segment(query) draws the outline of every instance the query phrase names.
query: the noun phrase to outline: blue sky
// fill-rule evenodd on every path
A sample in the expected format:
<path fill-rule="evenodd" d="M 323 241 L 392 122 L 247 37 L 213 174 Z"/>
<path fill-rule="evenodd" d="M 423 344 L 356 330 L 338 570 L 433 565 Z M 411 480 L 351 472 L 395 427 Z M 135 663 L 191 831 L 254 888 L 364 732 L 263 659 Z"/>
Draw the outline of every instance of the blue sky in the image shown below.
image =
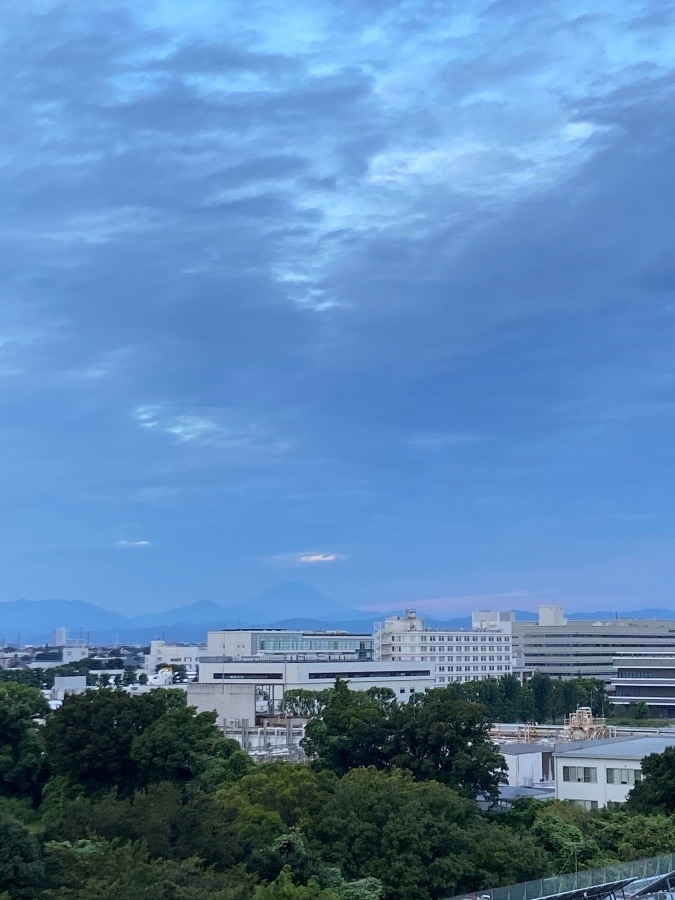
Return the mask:
<path fill-rule="evenodd" d="M 572 610 L 675 605 L 674 451 L 675 441 L 675 2 L 471 1 L 456 5 L 433 0 L 225 3 L 17 0 L 4 4 L 0 33 L 0 401 L 1 599 L 81 598 L 130 614 L 206 598 L 234 604 L 282 580 L 302 580 L 350 606 L 413 606 L 461 614 L 477 605 L 528 608 L 556 599 Z"/>

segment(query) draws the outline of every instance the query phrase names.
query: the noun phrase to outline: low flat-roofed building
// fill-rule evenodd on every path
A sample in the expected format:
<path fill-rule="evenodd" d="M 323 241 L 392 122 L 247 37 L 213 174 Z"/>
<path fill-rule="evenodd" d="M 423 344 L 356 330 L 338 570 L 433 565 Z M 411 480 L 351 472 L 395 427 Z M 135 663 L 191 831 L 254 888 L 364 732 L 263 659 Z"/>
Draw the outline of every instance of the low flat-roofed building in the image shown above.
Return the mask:
<path fill-rule="evenodd" d="M 669 735 L 642 737 L 616 738 L 588 741 L 578 741 L 554 745 L 556 798 L 582 806 L 587 809 L 602 808 L 610 802 L 624 802 L 633 786 L 642 779 L 641 763 L 645 757 L 657 753 L 662 753 L 669 747 L 675 746 L 675 732 Z"/>
<path fill-rule="evenodd" d="M 508 785 L 528 787 L 551 783 L 555 780 L 554 748 L 552 743 L 519 742 L 515 743 L 504 742 L 499 744 L 499 751 L 503 756 L 507 766 Z"/>

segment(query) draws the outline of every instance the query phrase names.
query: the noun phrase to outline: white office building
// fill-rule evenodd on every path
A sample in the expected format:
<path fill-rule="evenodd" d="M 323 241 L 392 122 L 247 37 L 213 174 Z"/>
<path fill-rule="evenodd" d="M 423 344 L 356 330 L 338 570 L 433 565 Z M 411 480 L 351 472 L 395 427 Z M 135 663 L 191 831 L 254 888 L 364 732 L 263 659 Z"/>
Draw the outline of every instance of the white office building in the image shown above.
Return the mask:
<path fill-rule="evenodd" d="M 188 672 L 196 672 L 198 658 L 205 653 L 206 645 L 188 644 L 169 644 L 162 640 L 155 640 L 150 643 L 149 653 L 144 655 L 144 663 L 143 668 L 150 673 L 154 673 L 160 667 L 167 667 L 184 666 Z"/>
<path fill-rule="evenodd" d="M 515 614 L 510 612 L 477 612 L 472 614 L 472 629 L 430 628 L 412 609 L 403 616 L 392 616 L 375 625 L 375 659 L 383 661 L 416 662 L 428 665 L 431 669 L 436 686 L 500 677 L 512 673 L 514 666 L 511 631 Z"/>
<path fill-rule="evenodd" d="M 198 682 L 188 685 L 188 702 L 201 710 L 217 710 L 219 723 L 227 727 L 244 720 L 253 725 L 257 717 L 274 717 L 282 711 L 284 696 L 290 690 L 320 691 L 333 687 L 337 678 L 347 681 L 351 690 L 365 690 L 369 688 L 390 688 L 400 702 L 407 701 L 418 692 L 424 692 L 434 687 L 432 665 L 405 661 L 374 661 L 369 657 L 372 653 L 372 636 L 341 633 L 286 632 L 281 630 L 259 629 L 255 630 L 228 630 L 209 632 L 206 653 L 198 659 Z"/>
<path fill-rule="evenodd" d="M 667 747 L 675 746 L 675 733 L 669 736 L 617 738 L 602 740 L 572 742 L 555 746 L 555 774 L 556 798 L 576 804 L 590 810 L 604 807 L 610 802 L 624 802 L 632 788 L 642 777 L 641 765 L 644 758 L 655 753 L 663 753 Z"/>

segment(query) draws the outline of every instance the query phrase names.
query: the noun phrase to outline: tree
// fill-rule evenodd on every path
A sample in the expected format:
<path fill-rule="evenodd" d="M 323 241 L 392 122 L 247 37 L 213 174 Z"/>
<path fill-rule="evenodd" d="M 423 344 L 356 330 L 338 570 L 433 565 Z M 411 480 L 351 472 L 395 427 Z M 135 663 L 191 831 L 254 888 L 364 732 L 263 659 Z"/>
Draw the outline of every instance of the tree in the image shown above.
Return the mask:
<path fill-rule="evenodd" d="M 26 900 L 33 900 L 44 881 L 44 868 L 40 846 L 36 838 L 19 822 L 0 813 L 0 892 L 6 891 L 11 898 L 26 898 Z"/>
<path fill-rule="evenodd" d="M 675 852 L 675 821 L 673 817 L 661 814 L 649 815 L 630 815 L 623 809 L 606 811 L 602 818 L 598 817 L 591 820 L 594 827 L 594 837 L 600 847 L 624 862 L 644 857 L 653 857 Z"/>
<path fill-rule="evenodd" d="M 139 786 L 144 786 L 162 781 L 183 782 L 199 777 L 218 761 L 225 765 L 234 752 L 240 751 L 239 745 L 234 741 L 225 739 L 215 724 L 216 712 L 197 713 L 194 707 L 183 707 L 170 711 L 150 724 L 143 733 L 135 737 L 131 746 L 130 757 L 137 766 Z"/>
<path fill-rule="evenodd" d="M 151 860 L 146 849 L 141 843 L 129 843 L 83 840 L 75 842 L 55 842 L 47 844 L 45 848 L 48 875 L 50 887 L 42 896 L 47 900 L 93 900 L 207 900 L 249 900 L 252 890 L 252 879 L 239 868 L 224 874 L 203 866 L 200 860 Z"/>
<path fill-rule="evenodd" d="M 54 774 L 67 776 L 84 787 L 87 792 L 105 791 L 113 787 L 124 793 L 131 793 L 139 783 L 139 765 L 131 755 L 133 743 L 155 721 L 172 710 L 185 705 L 185 697 L 182 691 L 170 690 L 157 690 L 138 697 L 133 697 L 122 691 L 104 689 L 68 696 L 60 708 L 49 717 L 45 726 L 45 746 L 50 771 Z"/>
<path fill-rule="evenodd" d="M 464 700 L 453 685 L 414 696 L 407 704 L 396 707 L 390 761 L 392 766 L 410 770 L 419 780 L 438 780 L 454 788 L 463 795 L 474 798 L 479 794 L 496 801 L 499 784 L 505 781 L 505 763 L 491 739 L 489 723 L 482 705 Z"/>
<path fill-rule="evenodd" d="M 650 711 L 649 707 L 645 701 L 640 700 L 629 703 L 626 709 L 626 717 L 640 721 L 644 721 L 650 717 Z"/>
<path fill-rule="evenodd" d="M 345 681 L 337 679 L 334 688 L 326 693 L 324 706 L 307 725 L 302 745 L 313 764 L 319 770 L 329 770 L 341 776 L 354 767 L 374 765 L 379 768 L 386 767 L 388 747 L 391 737 L 391 698 L 374 695 L 360 691 L 351 691 Z"/>
<path fill-rule="evenodd" d="M 294 883 L 290 869 L 284 868 L 276 880 L 269 884 L 256 886 L 253 896 L 253 900 L 340 900 L 339 894 L 330 889 L 323 890 L 315 880 L 304 886 L 299 886 Z"/>
<path fill-rule="evenodd" d="M 6 682 L 0 684 L 0 793 L 18 796 L 29 796 L 36 805 L 39 799 L 41 775 L 43 768 L 43 748 L 42 737 L 35 719 L 48 713 L 50 707 L 38 689 L 20 683 Z"/>
<path fill-rule="evenodd" d="M 474 890 L 489 884 L 521 880 L 531 874 L 542 874 L 549 861 L 528 835 L 515 835 L 505 828 L 495 826 L 481 818 L 476 805 L 445 785 L 433 781 L 420 783 L 408 772 L 398 771 L 390 774 L 371 769 L 354 769 L 335 783 L 335 789 L 316 812 L 305 830 L 310 848 L 319 853 L 325 863 L 340 866 L 348 880 L 374 876 L 382 881 L 387 900 L 428 900 Z"/>
<path fill-rule="evenodd" d="M 535 672 L 529 683 L 532 693 L 534 703 L 535 721 L 541 723 L 548 722 L 552 716 L 552 705 L 553 683 L 549 675 L 539 672 Z"/>
<path fill-rule="evenodd" d="M 532 689 L 528 683 L 521 687 L 516 703 L 517 719 L 522 722 L 531 722 L 537 720 L 537 710 Z"/>
<path fill-rule="evenodd" d="M 648 814 L 658 812 L 675 813 L 675 747 L 667 747 L 663 753 L 650 755 L 641 760 L 642 780 L 636 784 L 627 796 L 627 810 Z"/>
<path fill-rule="evenodd" d="M 535 823 L 531 832 L 542 848 L 552 857 L 556 872 L 570 872 L 583 868 L 588 868 L 601 860 L 601 854 L 597 843 L 591 838 L 585 835 L 579 826 L 565 821 L 555 815 L 545 815 Z"/>

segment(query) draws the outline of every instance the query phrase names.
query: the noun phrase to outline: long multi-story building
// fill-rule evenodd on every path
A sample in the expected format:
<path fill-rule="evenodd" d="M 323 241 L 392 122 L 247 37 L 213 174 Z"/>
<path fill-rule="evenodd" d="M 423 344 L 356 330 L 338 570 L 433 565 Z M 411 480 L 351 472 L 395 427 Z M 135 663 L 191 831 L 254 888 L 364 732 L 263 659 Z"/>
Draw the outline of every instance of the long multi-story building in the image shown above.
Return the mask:
<path fill-rule="evenodd" d="M 511 673 L 514 667 L 511 630 L 516 614 L 509 612 L 480 612 L 472 614 L 472 629 L 431 628 L 412 610 L 408 610 L 405 616 L 391 616 L 375 626 L 375 658 L 382 661 L 417 662 L 430 665 L 436 685 L 497 678 Z"/>
<path fill-rule="evenodd" d="M 188 702 L 201 710 L 216 710 L 221 725 L 245 721 L 253 723 L 258 719 L 277 716 L 282 710 L 284 698 L 288 691 L 320 691 L 332 687 L 338 678 L 348 682 L 350 689 L 390 688 L 401 703 L 435 686 L 431 665 L 405 661 L 373 661 L 373 635 L 338 632 L 292 632 L 279 629 L 233 629 L 209 632 L 205 654 L 198 659 L 198 682 L 187 686 Z"/>
<path fill-rule="evenodd" d="M 614 658 L 625 655 L 652 655 L 662 653 L 675 653 L 675 620 L 622 619 L 594 621 L 590 620 L 567 620 L 561 606 L 544 605 L 540 607 L 537 621 L 514 621 L 512 627 L 513 650 L 518 658 L 522 658 L 525 669 L 543 672 L 554 677 L 571 678 L 579 676 L 600 678 L 608 683 L 614 678 Z"/>

